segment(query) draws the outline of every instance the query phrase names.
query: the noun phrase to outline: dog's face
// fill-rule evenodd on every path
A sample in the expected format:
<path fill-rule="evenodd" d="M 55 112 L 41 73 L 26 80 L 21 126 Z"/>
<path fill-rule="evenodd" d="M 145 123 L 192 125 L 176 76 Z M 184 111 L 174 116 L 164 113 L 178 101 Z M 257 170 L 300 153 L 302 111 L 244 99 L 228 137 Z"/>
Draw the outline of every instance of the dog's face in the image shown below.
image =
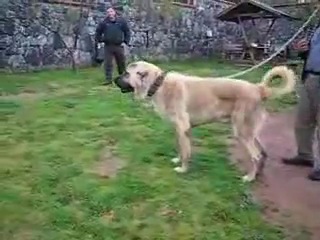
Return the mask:
<path fill-rule="evenodd" d="M 162 72 L 161 69 L 154 65 L 143 61 L 142 61 L 132 63 L 126 68 L 126 72 L 120 76 L 115 80 L 115 84 L 120 88 L 122 93 L 134 92 L 135 97 L 140 99 L 144 99 L 147 95 L 148 91 L 153 83 Z"/>

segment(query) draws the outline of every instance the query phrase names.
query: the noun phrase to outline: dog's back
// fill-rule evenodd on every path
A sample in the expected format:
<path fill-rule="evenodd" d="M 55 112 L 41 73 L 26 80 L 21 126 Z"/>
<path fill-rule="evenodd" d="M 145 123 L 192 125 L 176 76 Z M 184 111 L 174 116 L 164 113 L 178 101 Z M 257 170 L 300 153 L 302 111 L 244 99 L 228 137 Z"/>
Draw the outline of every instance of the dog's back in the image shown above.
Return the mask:
<path fill-rule="evenodd" d="M 222 78 L 216 78 L 192 76 L 174 72 L 167 73 L 164 90 L 164 92 L 167 92 L 167 97 L 163 98 L 167 103 L 168 107 L 173 102 L 179 102 L 179 104 L 184 110 L 189 113 L 190 121 L 195 124 L 199 124 L 209 122 L 221 118 L 230 117 L 234 111 L 236 106 L 239 102 L 254 105 L 258 105 L 270 95 L 271 90 L 267 85 L 273 77 L 279 75 L 282 77 L 289 87 L 285 87 L 287 93 L 292 87 L 294 79 L 294 75 L 291 70 L 284 67 L 275 67 L 265 74 L 263 79 L 263 83 L 251 83 L 245 80 Z M 173 101 L 168 95 L 169 90 L 171 91 L 174 89 L 171 95 L 176 97 Z"/>
<path fill-rule="evenodd" d="M 211 77 L 204 78 L 195 76 L 191 76 L 173 72 L 168 74 L 168 81 L 177 81 L 181 82 L 185 86 L 192 98 L 203 98 L 204 95 L 207 98 L 218 98 L 222 100 L 234 100 L 240 98 L 259 98 L 259 94 L 258 92 L 259 88 L 257 85 L 244 80 L 233 79 L 219 78 L 209 78 Z"/>

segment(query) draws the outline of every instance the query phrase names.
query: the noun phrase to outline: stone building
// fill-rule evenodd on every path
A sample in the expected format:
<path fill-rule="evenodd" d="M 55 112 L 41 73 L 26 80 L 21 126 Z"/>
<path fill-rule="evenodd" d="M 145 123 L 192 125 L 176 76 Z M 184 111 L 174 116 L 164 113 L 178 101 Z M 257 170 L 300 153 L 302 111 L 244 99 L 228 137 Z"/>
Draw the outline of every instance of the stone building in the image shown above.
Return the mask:
<path fill-rule="evenodd" d="M 214 17 L 231 4 L 227 1 L 221 0 L 173 0 L 174 4 L 160 4 L 155 0 L 153 4 L 149 1 L 125 0 L 87 0 L 77 1 L 67 0 L 63 1 L 47 0 L 3 0 L 0 12 L 0 67 L 16 71 L 66 67 L 72 65 L 91 65 L 95 50 L 93 37 L 97 23 L 103 18 L 106 7 L 113 3 L 118 7 L 120 12 L 129 22 L 132 32 L 132 37 L 130 53 L 131 58 L 142 59 L 158 59 L 162 60 L 195 56 L 214 56 L 220 53 L 222 41 L 238 42 L 241 37 L 241 32 L 237 25 L 219 21 Z M 297 28 L 296 24 L 281 21 L 275 27 L 274 40 L 285 41 Z"/>

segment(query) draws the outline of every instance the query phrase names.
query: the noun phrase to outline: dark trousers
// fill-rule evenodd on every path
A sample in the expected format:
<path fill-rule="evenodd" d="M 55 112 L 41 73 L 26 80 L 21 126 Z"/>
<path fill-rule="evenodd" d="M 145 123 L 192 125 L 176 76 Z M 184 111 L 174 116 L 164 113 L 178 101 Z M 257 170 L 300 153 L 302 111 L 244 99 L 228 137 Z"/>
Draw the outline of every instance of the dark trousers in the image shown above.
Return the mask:
<path fill-rule="evenodd" d="M 113 63 L 113 57 L 114 57 L 117 67 L 119 75 L 120 75 L 125 72 L 125 62 L 124 47 L 120 45 L 105 45 L 104 50 L 105 54 L 104 58 L 105 62 L 105 78 L 108 82 L 112 81 Z"/>
<path fill-rule="evenodd" d="M 308 160 L 315 160 L 314 165 L 314 169 L 320 169 L 320 160 L 314 157 L 320 154 L 320 128 L 319 130 L 320 124 L 320 75 L 309 74 L 305 76 L 305 81 L 298 90 L 299 97 L 297 118 L 295 128 L 295 134 L 298 147 L 298 155 Z M 313 142 L 315 139 L 318 140 L 317 145 L 317 152 L 313 153 Z"/>

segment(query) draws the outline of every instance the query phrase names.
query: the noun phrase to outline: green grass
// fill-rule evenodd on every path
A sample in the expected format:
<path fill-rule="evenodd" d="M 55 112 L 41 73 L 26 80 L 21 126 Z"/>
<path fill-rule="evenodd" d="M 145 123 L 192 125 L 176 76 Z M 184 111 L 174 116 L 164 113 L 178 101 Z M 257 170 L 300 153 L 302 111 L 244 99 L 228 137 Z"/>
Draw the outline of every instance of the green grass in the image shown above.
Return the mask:
<path fill-rule="evenodd" d="M 219 124 L 198 128 L 193 131 L 195 142 L 200 148 L 194 153 L 192 167 L 187 175 L 179 175 L 175 173 L 169 160 L 176 155 L 173 132 L 169 125 L 151 111 L 145 109 L 131 100 L 129 95 L 121 95 L 117 89 L 99 87 L 103 77 L 101 69 L 82 69 L 77 73 L 66 70 L 11 75 L 2 74 L 0 87 L 3 94 L 8 95 L 0 97 L 1 131 L 0 176 L 1 180 L 0 207 L 0 238 L 4 240 L 30 239 L 53 240 L 91 239 L 118 240 L 149 240 L 158 239 L 187 240 L 191 239 L 204 240 L 283 240 L 281 229 L 269 225 L 262 220 L 259 205 L 251 197 L 249 187 L 241 182 L 237 169 L 229 164 L 225 140 L 229 133 L 229 125 Z M 225 64 L 209 61 L 196 62 L 186 61 L 160 65 L 165 68 L 203 76 L 216 75 L 227 75 L 239 70 Z M 100 178 L 92 172 L 93 167 L 99 160 L 100 151 L 106 146 L 110 147 L 118 157 L 126 161 L 126 167 L 121 170 L 115 179 Z M 288 97 L 284 100 L 271 102 L 270 106 L 284 107 L 291 105 L 295 98 Z M 262 71 L 249 74 L 246 79 L 259 82 Z"/>

